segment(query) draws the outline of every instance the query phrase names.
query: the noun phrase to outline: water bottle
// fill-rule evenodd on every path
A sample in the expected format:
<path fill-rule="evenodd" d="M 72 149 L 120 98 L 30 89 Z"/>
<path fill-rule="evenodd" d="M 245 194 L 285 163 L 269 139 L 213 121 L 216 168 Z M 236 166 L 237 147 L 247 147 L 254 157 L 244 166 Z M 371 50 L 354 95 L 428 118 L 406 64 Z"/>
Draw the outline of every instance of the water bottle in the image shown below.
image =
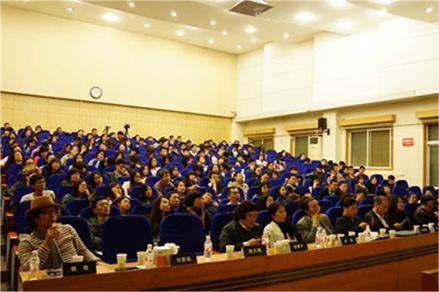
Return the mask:
<path fill-rule="evenodd" d="M 365 238 L 365 239 L 367 242 L 371 240 L 371 231 L 369 225 L 367 225 L 365 231 L 364 230 Z"/>
<path fill-rule="evenodd" d="M 30 273 L 29 278 L 30 280 L 34 280 L 38 279 L 39 270 L 40 264 L 40 260 L 38 254 L 38 250 L 34 250 L 33 249 L 32 254 L 29 260 L 29 269 Z"/>
<path fill-rule="evenodd" d="M 158 242 L 154 242 L 154 245 L 152 255 L 152 267 L 157 267 L 158 246 Z"/>
<path fill-rule="evenodd" d="M 320 226 L 318 226 L 317 229 L 315 238 L 315 242 L 316 248 L 323 248 L 324 240 L 323 235 L 324 237 L 323 231 L 324 233 L 324 229 Z"/>
<path fill-rule="evenodd" d="M 204 257 L 206 262 L 207 262 L 211 261 L 212 253 L 212 243 L 209 235 L 207 235 L 206 238 L 206 240 L 204 244 Z"/>
<path fill-rule="evenodd" d="M 153 268 L 154 257 L 153 252 L 153 248 L 152 244 L 148 244 L 147 246 L 146 255 L 146 268 Z"/>

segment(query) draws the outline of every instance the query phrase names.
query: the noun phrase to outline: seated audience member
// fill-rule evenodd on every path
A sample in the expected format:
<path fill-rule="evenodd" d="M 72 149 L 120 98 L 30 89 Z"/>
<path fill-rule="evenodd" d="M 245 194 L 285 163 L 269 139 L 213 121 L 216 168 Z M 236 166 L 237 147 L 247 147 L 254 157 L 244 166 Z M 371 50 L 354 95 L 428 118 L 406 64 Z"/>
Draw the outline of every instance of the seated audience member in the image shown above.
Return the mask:
<path fill-rule="evenodd" d="M 143 202 L 143 203 L 151 205 L 153 201 L 153 191 L 152 187 L 147 184 L 143 184 L 138 188 L 137 189 L 135 196 L 135 198 Z"/>
<path fill-rule="evenodd" d="M 110 181 L 112 182 L 116 180 L 117 178 L 121 177 L 125 177 L 129 176 L 129 173 L 125 165 L 124 159 L 120 158 L 116 160 L 116 169 L 112 172 L 107 173 L 107 175 Z"/>
<path fill-rule="evenodd" d="M 366 192 L 365 194 L 364 189 L 359 189 L 355 191 L 355 195 L 354 197 L 357 202 L 357 204 L 359 204 L 364 201 L 364 200 L 366 197 Z"/>
<path fill-rule="evenodd" d="M 354 191 L 355 193 L 358 190 L 363 190 L 367 195 L 368 191 L 368 190 L 364 183 L 365 183 L 365 181 L 364 176 L 359 176 L 358 179 L 358 183 L 355 184 Z"/>
<path fill-rule="evenodd" d="M 54 174 L 64 174 L 64 172 L 61 168 L 61 162 L 58 160 L 60 159 L 54 159 L 48 163 L 47 166 L 44 167 L 42 173 L 46 180 L 48 180 L 49 177 Z"/>
<path fill-rule="evenodd" d="M 210 174 L 209 172 L 209 180 L 208 187 L 212 188 L 215 192 L 218 196 L 219 195 L 222 193 L 223 187 L 224 187 L 222 183 L 221 184 L 220 174 L 215 172 L 211 172 Z M 245 191 L 244 193 L 246 193 Z M 247 187 L 248 189 L 248 186 Z"/>
<path fill-rule="evenodd" d="M 394 189 L 393 188 L 395 185 L 395 176 L 393 175 L 389 175 L 387 181 L 388 186 L 389 184 L 390 189 Z"/>
<path fill-rule="evenodd" d="M 368 194 L 374 194 L 376 193 L 375 190 L 379 185 L 378 180 L 376 176 L 372 176 L 369 182 L 368 183 L 367 190 L 368 188 Z"/>
<path fill-rule="evenodd" d="M 34 192 L 24 195 L 21 199 L 20 202 L 30 201 L 38 197 L 45 196 L 49 196 L 53 199 L 55 199 L 55 195 L 53 191 L 51 190 L 45 190 L 46 184 L 46 182 L 44 178 L 41 174 L 34 174 L 34 175 L 30 177 L 30 184 L 33 188 Z"/>
<path fill-rule="evenodd" d="M 113 182 L 109 184 L 109 192 L 106 196 L 106 198 L 112 202 L 116 200 L 117 198 L 122 197 L 125 195 L 123 190 L 120 184 L 116 182 Z"/>
<path fill-rule="evenodd" d="M 410 192 L 407 196 L 407 203 L 410 204 L 417 204 L 418 202 L 418 198 L 416 194 L 412 192 Z"/>
<path fill-rule="evenodd" d="M 202 195 L 203 209 L 207 214 L 208 214 L 210 218 L 213 218 L 214 215 L 218 206 L 218 204 L 213 198 L 212 194 L 210 192 L 206 192 Z"/>
<path fill-rule="evenodd" d="M 314 181 L 315 179 L 319 179 L 321 184 L 324 180 L 325 175 L 323 167 L 320 163 L 312 173 L 311 172 L 310 178 Z"/>
<path fill-rule="evenodd" d="M 126 196 L 124 196 L 116 199 L 113 203 L 116 207 L 117 206 L 122 216 L 124 215 L 128 215 L 130 214 L 131 202 L 130 198 Z"/>
<path fill-rule="evenodd" d="M 260 211 L 265 210 L 267 210 L 272 203 L 274 203 L 273 197 L 272 197 L 268 195 L 263 195 L 265 196 L 259 197 L 259 200 L 257 204 Z"/>
<path fill-rule="evenodd" d="M 104 150 L 100 150 L 96 152 L 95 157 L 96 158 L 91 159 L 88 163 L 89 166 L 92 166 L 101 171 L 103 171 L 105 167 L 105 152 Z"/>
<path fill-rule="evenodd" d="M 364 176 L 365 174 L 366 168 L 364 166 L 360 166 L 360 167 L 357 173 L 355 173 L 356 178 L 357 177 Z"/>
<path fill-rule="evenodd" d="M 306 198 L 303 203 L 303 207 L 305 211 L 305 215 L 299 220 L 297 224 L 297 228 L 302 239 L 306 243 L 311 243 L 315 242 L 315 238 L 317 230 L 319 226 L 325 230 L 327 234 L 333 234 L 334 232 L 333 227 L 329 218 L 324 214 L 320 214 L 320 206 L 317 200 L 310 198 Z"/>
<path fill-rule="evenodd" d="M 342 201 L 343 211 L 343 216 L 336 219 L 335 228 L 335 232 L 338 233 L 348 234 L 349 231 L 361 232 L 367 227 L 367 223 L 361 221 L 361 219 L 357 217 L 357 209 L 358 209 L 356 200 L 352 198 L 347 198 Z"/>
<path fill-rule="evenodd" d="M 90 206 L 93 213 L 93 216 L 89 219 L 87 221 L 90 231 L 93 249 L 97 251 L 102 251 L 101 244 L 102 230 L 102 226 L 109 217 L 110 211 L 110 201 L 103 197 L 96 197 L 92 199 Z"/>
<path fill-rule="evenodd" d="M 385 217 L 391 229 L 402 230 L 411 230 L 412 228 L 409 218 L 407 217 L 405 213 L 403 200 L 398 196 L 393 196 L 390 198 L 388 211 Z"/>
<path fill-rule="evenodd" d="M 231 205 L 236 205 L 240 204 L 240 193 L 237 187 L 232 187 L 228 189 L 228 195 L 227 193 L 228 203 L 226 204 Z"/>
<path fill-rule="evenodd" d="M 287 189 L 285 185 L 281 185 L 278 189 L 277 192 L 277 196 L 276 200 L 283 201 L 287 199 L 288 197 L 288 193 Z"/>
<path fill-rule="evenodd" d="M 374 198 L 374 204 L 373 209 L 366 214 L 364 218 L 364 221 L 368 223 L 372 231 L 379 231 L 379 229 L 384 228 L 388 229 L 390 227 L 388 223 L 385 218 L 385 216 L 388 212 L 389 202 L 387 198 L 383 196 L 378 196 Z"/>
<path fill-rule="evenodd" d="M 152 176 L 157 176 L 158 173 L 161 168 L 158 164 L 157 158 L 153 156 L 149 159 L 148 163 L 148 167 Z"/>
<path fill-rule="evenodd" d="M 152 205 L 150 218 L 152 234 L 154 242 L 159 242 L 160 225 L 165 216 L 170 213 L 171 209 L 168 199 L 162 196 L 158 196 L 153 202 Z"/>
<path fill-rule="evenodd" d="M 287 239 L 292 240 L 301 241 L 301 238 L 297 230 L 287 217 L 287 212 L 285 206 L 282 204 L 276 203 L 272 203 L 268 208 L 268 212 L 270 216 L 272 221 L 267 225 L 265 227 L 263 231 L 263 237 L 268 237 L 269 241 L 270 247 L 273 247 L 274 243 L 281 240 Z"/>
<path fill-rule="evenodd" d="M 210 231 L 210 218 L 208 214 L 203 210 L 203 205 L 202 194 L 197 191 L 190 191 L 186 196 L 184 200 L 185 208 L 185 212 L 192 214 L 199 217 L 203 224 L 206 233 L 207 235 Z"/>
<path fill-rule="evenodd" d="M 171 176 L 168 170 L 164 169 L 161 169 L 158 174 L 160 179 L 160 180 L 155 183 L 154 188 L 157 191 L 158 195 L 163 195 L 163 191 L 168 187 L 174 187 L 174 186 L 171 182 Z"/>
<path fill-rule="evenodd" d="M 247 192 L 248 194 L 249 187 L 244 181 L 244 177 L 241 172 L 236 171 L 238 172 L 234 172 L 233 177 L 233 181 L 230 181 L 227 186 L 229 188 L 238 188 L 242 190 L 244 194 L 244 198 L 248 199 L 247 196 Z"/>
<path fill-rule="evenodd" d="M 261 245 L 261 239 L 262 231 L 259 225 L 255 222 L 258 212 L 258 206 L 249 201 L 245 201 L 236 208 L 234 215 L 234 219 L 223 227 L 219 240 L 220 251 L 224 253 L 226 245 L 234 245 L 236 251 L 241 250 L 242 246 L 257 245 Z"/>
<path fill-rule="evenodd" d="M 122 184 L 122 189 L 124 190 L 124 194 L 127 195 L 129 195 L 131 190 L 135 187 L 138 187 L 144 183 L 145 183 L 145 178 L 142 177 L 142 172 L 141 174 L 140 170 L 136 170 L 132 172 L 130 176 L 130 180 L 126 181 Z"/>
<path fill-rule="evenodd" d="M 80 180 L 78 184 L 73 185 L 73 189 L 71 193 L 66 193 L 62 199 L 62 206 L 65 207 L 72 201 L 76 199 L 91 199 L 91 196 L 89 191 L 87 187 L 87 183 L 83 180 Z"/>
<path fill-rule="evenodd" d="M 351 195 L 349 191 L 348 183 L 344 181 L 340 182 L 337 190 L 338 192 L 338 196 L 340 199 L 344 197 L 351 196 Z"/>
<path fill-rule="evenodd" d="M 170 212 L 173 213 L 180 207 L 180 204 L 181 202 L 179 194 L 174 190 L 173 190 L 169 192 L 168 193 L 166 196 L 169 201 L 171 208 Z"/>
<path fill-rule="evenodd" d="M 343 176 L 348 183 L 352 180 L 356 179 L 354 172 L 354 170 L 353 166 L 348 166 L 344 168 L 344 172 Z"/>
<path fill-rule="evenodd" d="M 180 200 L 183 200 L 186 194 L 186 186 L 184 181 L 180 181 L 175 184 L 175 188 L 178 194 L 179 194 Z"/>
<path fill-rule="evenodd" d="M 88 181 L 88 188 L 91 194 L 93 194 L 94 193 L 96 188 L 104 185 L 104 179 L 102 175 L 99 171 L 94 171 L 90 176 L 90 177 Z"/>
<path fill-rule="evenodd" d="M 285 185 L 287 189 L 288 192 L 290 193 L 294 192 L 297 187 L 297 176 L 293 174 L 290 174 L 288 177 L 287 181 Z"/>
<path fill-rule="evenodd" d="M 95 261 L 99 260 L 86 248 L 74 228 L 67 224 L 56 227 L 52 225 L 56 222 L 61 211 L 61 206 L 55 203 L 51 197 L 44 196 L 36 198 L 31 202 L 31 206 L 26 215 L 28 219 L 30 227 L 32 231 L 30 235 L 24 239 L 20 240 L 18 257 L 23 270 L 29 270 L 29 262 L 33 251 L 37 249 L 40 262 L 40 269 L 61 268 L 64 262 L 70 262 L 74 256 L 79 255 L 84 256 L 84 261 Z"/>
<path fill-rule="evenodd" d="M 79 169 L 75 168 L 72 168 L 68 170 L 67 174 L 67 178 L 61 182 L 61 185 L 73 185 L 78 183 L 81 179 L 81 173 Z"/>
<path fill-rule="evenodd" d="M 326 197 L 327 196 L 335 196 L 340 197 L 339 194 L 340 196 L 338 189 L 338 181 L 336 180 L 331 180 L 328 186 L 322 189 L 319 195 L 320 199 L 322 199 Z"/>
<path fill-rule="evenodd" d="M 436 224 L 438 223 L 438 219 L 437 215 L 433 212 L 434 206 L 434 198 L 431 196 L 423 196 L 421 199 L 421 204 L 416 210 L 413 216 L 413 224 L 422 226 L 422 225 L 430 223 L 434 223 Z"/>

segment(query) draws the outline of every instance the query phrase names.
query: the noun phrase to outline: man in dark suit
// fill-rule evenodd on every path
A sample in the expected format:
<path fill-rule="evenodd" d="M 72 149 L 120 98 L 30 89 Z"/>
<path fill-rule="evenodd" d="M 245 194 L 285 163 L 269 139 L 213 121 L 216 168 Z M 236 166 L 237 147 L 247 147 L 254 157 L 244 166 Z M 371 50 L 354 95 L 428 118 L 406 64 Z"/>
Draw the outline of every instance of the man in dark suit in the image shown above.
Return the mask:
<path fill-rule="evenodd" d="M 335 228 L 336 233 L 341 233 L 346 234 L 350 231 L 361 232 L 365 229 L 368 224 L 366 222 L 362 222 L 360 218 L 356 216 L 358 207 L 355 199 L 349 197 L 344 199 L 342 203 L 343 209 L 343 216 L 336 219 Z"/>
<path fill-rule="evenodd" d="M 334 179 L 332 180 L 331 180 L 328 186 L 321 190 L 320 194 L 319 195 L 320 199 L 322 199 L 327 196 L 335 196 L 339 197 L 340 196 L 340 192 L 338 189 L 338 181 Z"/>
<path fill-rule="evenodd" d="M 434 212 L 433 213 L 434 203 L 434 198 L 428 195 L 421 198 L 421 204 L 416 210 L 413 216 L 413 221 L 415 225 L 425 225 L 423 224 L 433 223 L 437 224 L 438 222 L 438 218 Z"/>
<path fill-rule="evenodd" d="M 234 245 L 236 251 L 240 251 L 242 246 L 257 245 L 261 244 L 262 228 L 255 222 L 259 209 L 257 205 L 249 201 L 243 201 L 236 209 L 234 213 L 234 220 L 233 220 L 223 227 L 219 240 L 220 251 L 224 253 L 226 245 Z"/>
<path fill-rule="evenodd" d="M 379 231 L 379 229 L 384 228 L 389 229 L 389 225 L 385 218 L 385 216 L 388 210 L 389 204 L 388 200 L 383 196 L 376 196 L 374 200 L 374 205 L 373 209 L 366 214 L 364 218 L 364 221 L 369 224 L 371 230 L 374 231 Z"/>

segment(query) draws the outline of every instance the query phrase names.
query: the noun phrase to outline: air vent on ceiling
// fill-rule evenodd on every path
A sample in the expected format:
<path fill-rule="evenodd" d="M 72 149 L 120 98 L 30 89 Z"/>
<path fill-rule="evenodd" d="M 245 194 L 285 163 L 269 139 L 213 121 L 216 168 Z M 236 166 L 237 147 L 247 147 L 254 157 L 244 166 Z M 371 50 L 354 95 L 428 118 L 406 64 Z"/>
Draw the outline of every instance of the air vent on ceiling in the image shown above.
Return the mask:
<path fill-rule="evenodd" d="M 274 7 L 268 5 L 267 1 L 259 0 L 244 0 L 242 1 L 241 1 L 232 8 L 229 10 L 232 12 L 248 15 L 253 16 L 257 16 Z"/>

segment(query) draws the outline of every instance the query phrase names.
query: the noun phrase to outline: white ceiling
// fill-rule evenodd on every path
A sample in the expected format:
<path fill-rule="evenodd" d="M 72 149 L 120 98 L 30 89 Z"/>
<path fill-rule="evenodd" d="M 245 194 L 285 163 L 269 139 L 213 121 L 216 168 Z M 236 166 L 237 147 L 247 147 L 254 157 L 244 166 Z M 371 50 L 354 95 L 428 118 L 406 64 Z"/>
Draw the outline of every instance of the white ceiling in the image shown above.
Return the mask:
<path fill-rule="evenodd" d="M 330 32 L 344 34 L 356 33 L 372 29 L 378 26 L 380 22 L 387 20 L 393 17 L 407 17 L 423 21 L 434 22 L 439 20 L 438 1 L 408 0 L 348 0 L 268 1 L 274 8 L 256 17 L 232 13 L 227 11 L 240 1 L 211 0 L 207 1 L 196 0 L 192 1 L 143 1 L 139 0 L 123 1 L 90 1 L 68 0 L 47 1 L 31 0 L 5 0 L 3 4 L 53 15 L 97 24 L 183 42 L 199 46 L 235 54 L 247 52 L 257 49 L 269 42 L 278 42 L 291 43 L 304 41 L 312 38 L 315 33 L 322 32 Z M 312 13 L 315 17 L 311 22 L 304 22 L 296 19 L 297 15 L 306 11 Z M 111 23 L 107 22 L 100 16 L 109 12 L 118 15 L 121 20 Z M 257 29 L 254 33 L 249 33 L 244 30 L 250 25 Z M 341 22 L 352 27 L 343 29 L 336 25 Z M 388 14 L 377 15 L 377 11 L 386 10 Z M 182 37 L 177 34 L 177 30 L 184 31 Z M 429 14 L 425 10 L 429 7 L 433 8 Z M 176 12 L 176 17 L 171 16 L 172 11 Z M 134 7 L 129 7 L 129 2 L 134 3 Z M 288 33 L 288 40 L 283 36 Z M 210 24 L 213 19 L 216 25 Z M 150 27 L 145 29 L 145 23 Z M 68 8 L 74 9 L 69 13 Z M 222 34 L 226 31 L 227 35 Z"/>

